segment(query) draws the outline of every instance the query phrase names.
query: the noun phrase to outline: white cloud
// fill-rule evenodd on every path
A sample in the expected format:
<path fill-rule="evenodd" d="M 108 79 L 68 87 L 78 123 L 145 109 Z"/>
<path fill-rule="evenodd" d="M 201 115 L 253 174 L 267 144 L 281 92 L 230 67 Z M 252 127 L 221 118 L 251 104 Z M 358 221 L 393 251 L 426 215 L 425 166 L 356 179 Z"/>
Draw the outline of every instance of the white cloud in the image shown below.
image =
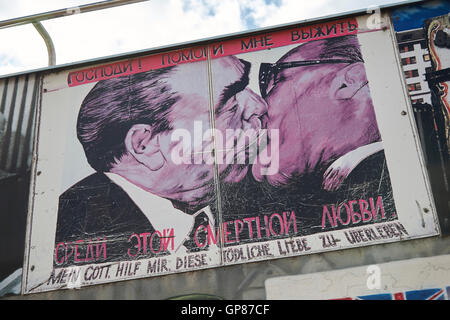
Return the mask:
<path fill-rule="evenodd" d="M 316 0 L 309 1 L 287 0 L 282 0 L 280 7 L 273 4 L 269 5 L 265 5 L 265 0 L 246 0 L 245 3 L 253 8 L 252 17 L 257 25 L 260 27 L 264 27 L 271 26 L 321 17 L 357 10 L 364 9 L 374 5 L 381 5 L 398 2 L 391 0 L 360 0 L 356 1 Z M 257 3 L 257 5 L 252 4 Z"/>
<path fill-rule="evenodd" d="M 353 0 L 343 1 L 319 0 L 309 1 L 287 0 L 272 1 L 258 0 L 152 0 L 104 10 L 45 21 L 43 24 L 51 36 L 56 48 L 57 63 L 61 64 L 151 48 L 243 31 L 249 28 L 277 25 L 367 7 L 372 4 L 383 4 L 396 2 L 392 0 Z M 0 67 L 0 74 L 4 74 L 47 66 L 47 51 L 43 41 L 31 25 L 0 30 Z M 27 0 L 0 0 L 0 16 L 1 20 L 94 2 L 93 0 L 47 0 L 43 1 Z"/>
<path fill-rule="evenodd" d="M 76 60 L 80 60 L 155 47 L 218 35 L 226 30 L 233 32 L 241 30 L 245 27 L 239 18 L 239 7 L 237 1 L 219 1 L 214 5 L 215 15 L 211 16 L 208 9 L 198 1 L 192 1 L 192 5 L 184 12 L 181 0 L 167 0 L 163 2 L 156 1 L 149 3 L 143 3 L 96 12 L 73 16 L 46 22 L 45 25 L 52 37 L 57 48 L 58 64 Z"/>

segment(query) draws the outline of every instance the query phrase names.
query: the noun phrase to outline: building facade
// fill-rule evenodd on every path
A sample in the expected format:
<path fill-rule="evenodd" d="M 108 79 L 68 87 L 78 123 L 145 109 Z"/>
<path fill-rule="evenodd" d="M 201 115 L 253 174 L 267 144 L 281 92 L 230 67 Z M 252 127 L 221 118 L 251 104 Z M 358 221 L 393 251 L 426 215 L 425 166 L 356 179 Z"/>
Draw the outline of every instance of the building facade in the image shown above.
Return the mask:
<path fill-rule="evenodd" d="M 416 29 L 399 32 L 397 34 L 397 38 L 402 66 L 404 73 L 409 95 L 413 104 L 420 103 L 426 103 L 431 104 L 431 93 L 427 82 L 425 79 L 425 74 L 431 71 L 431 66 L 430 55 L 427 46 L 424 32 L 422 28 Z"/>

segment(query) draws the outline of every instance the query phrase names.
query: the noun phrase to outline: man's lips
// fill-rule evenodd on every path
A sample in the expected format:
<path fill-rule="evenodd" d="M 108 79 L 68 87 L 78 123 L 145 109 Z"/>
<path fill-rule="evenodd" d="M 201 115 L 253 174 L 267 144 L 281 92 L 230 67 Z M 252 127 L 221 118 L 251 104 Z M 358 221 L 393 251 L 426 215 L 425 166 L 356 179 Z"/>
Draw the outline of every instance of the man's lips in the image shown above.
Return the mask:
<path fill-rule="evenodd" d="M 267 113 L 266 113 L 258 117 L 254 116 L 250 121 L 251 125 L 251 129 L 256 131 L 256 134 L 254 138 L 248 144 L 244 144 L 244 148 L 236 151 L 238 152 L 236 153 L 245 152 L 247 158 L 249 155 L 249 151 L 253 144 L 257 143 L 257 146 L 261 145 L 260 144 L 261 139 L 265 138 L 267 134 L 267 127 L 268 121 L 268 117 Z M 235 141 L 235 146 L 237 145 L 237 141 Z"/>
<path fill-rule="evenodd" d="M 259 118 L 261 124 L 261 128 L 263 129 L 267 129 L 268 122 L 269 120 L 268 114 L 267 112 L 265 113 L 261 116 Z"/>

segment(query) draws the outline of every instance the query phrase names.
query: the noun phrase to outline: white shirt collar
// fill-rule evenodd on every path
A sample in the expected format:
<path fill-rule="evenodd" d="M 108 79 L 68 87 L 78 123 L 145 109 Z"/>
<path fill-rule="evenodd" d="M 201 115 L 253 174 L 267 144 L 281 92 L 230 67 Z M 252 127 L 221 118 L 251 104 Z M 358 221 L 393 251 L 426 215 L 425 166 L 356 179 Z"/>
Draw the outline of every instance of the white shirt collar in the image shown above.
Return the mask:
<path fill-rule="evenodd" d="M 103 172 L 107 177 L 122 188 L 126 192 L 147 218 L 155 229 L 162 233 L 165 229 L 168 233 L 172 228 L 175 236 L 174 241 L 174 248 L 176 252 L 181 246 L 193 227 L 196 214 L 192 215 L 187 214 L 173 207 L 172 201 L 153 194 L 139 187 L 117 174 L 109 172 Z"/>

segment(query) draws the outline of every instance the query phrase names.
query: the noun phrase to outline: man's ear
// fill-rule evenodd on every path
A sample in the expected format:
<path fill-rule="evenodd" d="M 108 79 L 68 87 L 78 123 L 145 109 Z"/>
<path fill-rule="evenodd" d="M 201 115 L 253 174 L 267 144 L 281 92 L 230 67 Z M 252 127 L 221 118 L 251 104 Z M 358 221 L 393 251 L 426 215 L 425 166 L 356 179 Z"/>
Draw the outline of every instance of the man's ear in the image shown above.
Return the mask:
<path fill-rule="evenodd" d="M 353 97 L 363 86 L 367 84 L 367 79 L 364 65 L 361 61 L 357 63 L 354 63 L 340 70 L 337 74 L 333 84 L 333 88 L 335 91 L 335 95 L 337 99 L 349 99 Z"/>
<path fill-rule="evenodd" d="M 126 136 L 125 141 L 126 148 L 129 154 L 130 154 L 140 163 L 147 167 L 152 171 L 156 171 L 163 167 L 166 162 L 160 150 L 159 141 L 159 134 L 152 136 L 152 129 L 150 125 L 142 124 L 136 124 L 131 127 Z"/>

